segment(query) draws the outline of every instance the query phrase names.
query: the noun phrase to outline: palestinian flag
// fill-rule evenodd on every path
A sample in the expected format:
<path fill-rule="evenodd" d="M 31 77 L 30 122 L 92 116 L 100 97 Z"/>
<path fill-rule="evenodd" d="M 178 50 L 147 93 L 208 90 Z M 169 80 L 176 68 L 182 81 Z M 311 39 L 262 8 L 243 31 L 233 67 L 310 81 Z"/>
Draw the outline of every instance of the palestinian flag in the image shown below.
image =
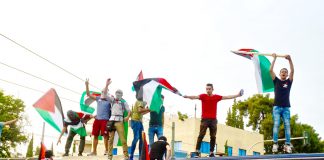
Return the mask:
<path fill-rule="evenodd" d="M 150 160 L 149 150 L 146 138 L 145 132 L 143 130 L 142 135 L 143 143 L 141 153 L 139 159 L 142 160 Z"/>
<path fill-rule="evenodd" d="M 41 145 L 39 155 L 38 160 L 45 160 L 45 155 L 46 149 L 45 145 L 41 142 Z"/>
<path fill-rule="evenodd" d="M 80 102 L 80 107 L 81 111 L 85 112 L 86 113 L 93 114 L 97 107 L 97 105 L 94 105 L 95 100 L 89 97 L 87 97 L 86 91 L 84 91 L 81 97 Z M 90 91 L 90 94 L 94 96 L 101 96 L 101 93 L 99 92 Z"/>
<path fill-rule="evenodd" d="M 259 93 L 272 92 L 274 91 L 274 87 L 271 75 L 270 74 L 270 68 L 271 64 L 269 60 L 264 56 L 251 53 L 245 53 L 248 52 L 257 52 L 255 53 L 259 52 L 253 49 L 241 49 L 238 51 L 231 51 L 236 54 L 244 57 L 253 61 L 255 68 L 255 74 L 258 91 Z"/>
<path fill-rule="evenodd" d="M 114 136 L 114 143 L 113 141 L 114 146 L 122 146 L 122 144 L 118 134 L 117 135 L 117 131 Z M 124 128 L 124 136 L 126 140 L 127 141 L 129 124 L 127 120 L 125 123 L 125 121 L 123 122 Z M 124 113 L 124 117 L 125 117 L 129 114 L 128 113 L 125 109 Z M 122 102 L 126 102 L 123 98 L 121 101 Z"/>
<path fill-rule="evenodd" d="M 72 120 L 67 116 L 66 120 L 65 118 L 65 123 L 69 124 L 71 131 L 73 131 L 81 136 L 85 136 L 87 135 L 86 130 L 84 125 L 81 121 L 81 119 L 84 119 L 86 121 L 90 119 L 90 115 L 89 114 L 85 114 L 80 112 L 74 112 L 74 120 Z"/>
<path fill-rule="evenodd" d="M 144 79 L 142 71 L 142 69 L 136 79 L 136 81 L 143 80 Z M 134 85 L 132 88 L 132 91 L 135 91 Z"/>
<path fill-rule="evenodd" d="M 33 105 L 36 110 L 45 121 L 56 130 L 60 133 L 61 133 L 63 127 L 63 123 L 64 119 L 63 111 L 60 100 L 55 90 L 52 88 L 46 93 Z"/>
<path fill-rule="evenodd" d="M 176 88 L 172 87 L 165 79 L 161 78 L 148 78 L 142 80 L 133 82 L 133 85 L 136 92 L 136 98 L 139 100 L 145 101 L 150 108 L 150 110 L 155 111 L 158 113 L 159 113 L 161 105 L 162 105 L 162 100 L 161 96 L 162 88 L 166 89 L 172 92 L 181 96 L 181 95 Z"/>

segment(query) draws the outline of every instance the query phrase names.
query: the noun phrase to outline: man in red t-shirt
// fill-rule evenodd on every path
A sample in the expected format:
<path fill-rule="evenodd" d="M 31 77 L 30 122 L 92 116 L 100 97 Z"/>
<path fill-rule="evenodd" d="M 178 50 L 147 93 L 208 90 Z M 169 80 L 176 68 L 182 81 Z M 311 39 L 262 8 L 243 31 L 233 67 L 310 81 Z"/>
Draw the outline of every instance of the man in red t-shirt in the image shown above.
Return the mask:
<path fill-rule="evenodd" d="M 242 90 L 237 94 L 236 95 L 222 96 L 215 94 L 213 94 L 213 85 L 209 83 L 206 86 L 206 90 L 207 94 L 201 94 L 198 96 L 184 96 L 182 97 L 192 99 L 197 99 L 201 100 L 202 104 L 202 117 L 200 127 L 200 132 L 197 140 L 196 147 L 196 151 L 199 155 L 200 146 L 203 139 L 206 133 L 207 128 L 209 128 L 210 132 L 210 157 L 214 157 L 214 149 L 216 141 L 217 123 L 217 103 L 222 100 L 229 99 L 231 99 L 239 97 L 243 95 L 243 90 Z"/>

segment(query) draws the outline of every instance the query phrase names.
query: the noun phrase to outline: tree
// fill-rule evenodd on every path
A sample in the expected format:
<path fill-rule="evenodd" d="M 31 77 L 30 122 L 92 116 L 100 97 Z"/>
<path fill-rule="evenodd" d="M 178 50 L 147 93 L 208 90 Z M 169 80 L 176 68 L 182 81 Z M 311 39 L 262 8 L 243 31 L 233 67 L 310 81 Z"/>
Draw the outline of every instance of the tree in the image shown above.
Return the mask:
<path fill-rule="evenodd" d="M 23 114 L 25 106 L 22 100 L 15 98 L 14 97 L 9 95 L 5 95 L 3 91 L 1 89 L 0 91 L 0 120 L 1 122 L 5 121 L 12 120 L 19 117 L 19 121 L 15 123 L 10 125 L 10 128 L 6 127 L 3 128 L 1 139 L 0 152 L 0 158 L 6 158 L 11 156 L 9 151 L 13 148 L 14 148 L 19 144 L 27 141 L 27 136 L 23 135 L 22 128 L 22 124 L 23 118 L 21 118 L 22 113 Z"/>
<path fill-rule="evenodd" d="M 236 103 L 237 103 L 235 99 L 234 98 L 234 103 L 232 109 L 233 110 L 231 113 L 231 109 L 230 107 L 228 113 L 227 111 L 226 125 L 231 126 L 237 128 L 244 129 L 244 126 L 243 115 L 238 115 L 237 110 Z"/>
<path fill-rule="evenodd" d="M 188 118 L 188 115 L 186 114 L 182 114 L 179 110 L 178 112 L 178 116 L 179 120 L 183 121 Z"/>
<path fill-rule="evenodd" d="M 252 130 L 257 131 L 261 134 L 263 134 L 265 140 L 269 140 L 273 138 L 273 128 L 272 111 L 274 100 L 267 95 L 257 94 L 243 101 L 239 101 L 233 104 L 232 109 L 237 108 L 240 116 L 248 117 L 248 122 L 246 126 L 248 127 L 252 127 Z M 309 133 L 309 144 L 305 145 L 302 140 L 297 140 L 291 141 L 294 147 L 294 151 L 300 153 L 310 153 L 323 152 L 324 145 L 321 141 L 321 139 L 312 126 L 298 122 L 298 115 L 292 115 L 290 121 L 291 133 L 291 137 L 302 137 L 305 130 Z M 279 130 L 279 138 L 285 138 L 284 130 L 284 126 L 282 120 Z M 265 153 L 272 153 L 272 143 L 265 143 Z M 230 120 L 238 121 L 238 119 L 233 118 L 229 117 Z M 231 115 L 232 117 L 234 110 L 230 115 L 228 112 L 228 116 Z M 279 142 L 279 145 L 285 143 L 283 142 Z M 235 124 L 236 122 L 230 122 Z M 238 128 L 237 126 L 234 127 Z"/>
<path fill-rule="evenodd" d="M 33 157 L 33 140 L 34 140 L 32 135 L 32 138 L 29 143 L 28 146 L 27 150 L 26 157 Z"/>
<path fill-rule="evenodd" d="M 38 145 L 36 148 L 35 155 L 39 155 L 40 153 L 40 147 Z"/>

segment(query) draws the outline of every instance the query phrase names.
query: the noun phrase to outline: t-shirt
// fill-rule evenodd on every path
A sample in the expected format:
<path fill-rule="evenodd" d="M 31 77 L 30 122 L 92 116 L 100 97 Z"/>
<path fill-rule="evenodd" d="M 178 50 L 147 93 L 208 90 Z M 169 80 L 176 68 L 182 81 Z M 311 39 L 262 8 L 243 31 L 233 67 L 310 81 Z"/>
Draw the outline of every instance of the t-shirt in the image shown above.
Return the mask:
<path fill-rule="evenodd" d="M 109 101 L 108 100 L 104 100 L 102 99 L 98 96 L 96 97 L 97 105 L 97 114 L 96 119 L 101 120 L 109 120 L 110 115 L 109 114 L 110 108 L 111 106 Z"/>
<path fill-rule="evenodd" d="M 123 100 L 115 100 L 115 98 L 112 102 L 111 112 L 111 116 L 109 120 L 114 121 L 123 121 L 124 117 L 124 113 L 125 111 L 129 112 L 130 111 L 129 106 L 126 101 L 122 99 Z M 124 109 L 122 103 L 124 103 L 125 108 Z"/>
<path fill-rule="evenodd" d="M 4 125 L 4 123 L 2 122 L 0 122 L 0 138 L 2 133 L 2 132 Z"/>
<path fill-rule="evenodd" d="M 149 125 L 151 126 L 153 125 L 162 126 L 162 121 L 163 115 L 165 111 L 165 107 L 162 105 L 160 109 L 160 112 L 158 113 L 155 111 L 151 111 L 150 114 L 150 118 Z"/>
<path fill-rule="evenodd" d="M 289 99 L 290 95 L 290 91 L 292 83 L 289 78 L 283 81 L 275 77 L 274 81 L 273 79 L 274 87 L 274 91 L 275 95 L 274 106 L 286 107 L 290 107 L 290 101 Z"/>
<path fill-rule="evenodd" d="M 131 119 L 137 121 L 142 121 L 142 119 L 143 115 L 139 112 L 139 108 L 143 108 L 142 109 L 144 108 L 144 105 L 143 101 L 141 101 L 137 100 L 135 103 L 134 107 L 133 107 Z"/>
<path fill-rule="evenodd" d="M 217 103 L 222 100 L 222 96 L 218 95 L 212 95 L 210 96 L 206 94 L 202 94 L 198 96 L 202 103 L 202 118 L 205 119 L 216 119 L 217 117 Z"/>
<path fill-rule="evenodd" d="M 166 152 L 166 146 L 169 145 L 167 142 L 163 141 L 158 141 L 154 142 L 151 146 L 150 157 L 151 160 L 163 160 L 163 156 Z"/>

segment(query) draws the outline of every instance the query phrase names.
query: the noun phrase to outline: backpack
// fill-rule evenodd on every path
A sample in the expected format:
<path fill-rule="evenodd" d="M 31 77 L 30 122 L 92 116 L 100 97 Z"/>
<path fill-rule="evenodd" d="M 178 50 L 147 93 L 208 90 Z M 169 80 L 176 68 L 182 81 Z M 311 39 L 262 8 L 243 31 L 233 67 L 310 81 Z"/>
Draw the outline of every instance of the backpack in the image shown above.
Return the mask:
<path fill-rule="evenodd" d="M 121 101 L 122 111 L 123 115 L 113 115 L 116 116 L 120 116 L 124 117 L 125 106 L 125 102 L 126 102 L 123 98 Z M 114 99 L 110 105 L 110 109 L 108 113 L 109 113 L 109 120 L 111 116 L 111 110 L 113 106 L 113 104 L 117 103 L 115 101 Z"/>
<path fill-rule="evenodd" d="M 115 121 L 108 121 L 106 126 L 106 130 L 109 132 L 117 130 L 116 129 L 114 125 Z M 122 117 L 124 117 L 125 106 L 125 102 L 123 101 L 121 101 L 122 109 L 122 113 L 123 113 Z M 110 111 L 109 109 L 108 116 L 110 120 L 111 114 L 111 109 L 113 105 L 110 105 L 113 104 L 116 102 L 114 101 L 110 104 L 109 103 L 110 107 Z"/>

